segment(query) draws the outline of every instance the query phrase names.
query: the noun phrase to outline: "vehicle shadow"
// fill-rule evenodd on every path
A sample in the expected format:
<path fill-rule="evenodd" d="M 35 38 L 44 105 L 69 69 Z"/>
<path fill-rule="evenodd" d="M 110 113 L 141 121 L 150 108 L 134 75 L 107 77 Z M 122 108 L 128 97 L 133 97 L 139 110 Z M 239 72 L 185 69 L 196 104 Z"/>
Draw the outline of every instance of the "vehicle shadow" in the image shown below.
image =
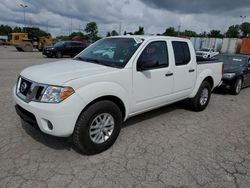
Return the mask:
<path fill-rule="evenodd" d="M 125 128 L 144 121 L 154 118 L 161 115 L 169 113 L 176 110 L 181 109 L 190 110 L 190 107 L 188 106 L 188 102 L 185 100 L 170 105 L 164 106 L 160 108 L 147 112 L 144 113 L 133 117 L 129 119 L 124 123 L 123 128 Z"/>
<path fill-rule="evenodd" d="M 71 137 L 63 138 L 65 137 L 57 137 L 49 135 L 46 134 L 41 131 L 38 127 L 34 127 L 34 126 L 27 123 L 22 120 L 21 121 L 22 127 L 25 132 L 35 140 L 38 142 L 43 144 L 50 148 L 58 150 L 71 150 L 73 145 Z"/>
<path fill-rule="evenodd" d="M 217 88 L 216 89 L 215 88 L 213 92 L 214 94 L 227 95 L 232 95 L 232 93 L 230 89 L 224 88 Z"/>
<path fill-rule="evenodd" d="M 74 146 L 72 141 L 72 137 L 67 137 L 67 138 L 51 136 L 44 133 L 37 127 L 35 127 L 23 121 L 21 121 L 23 130 L 31 137 L 36 141 L 50 148 L 57 150 L 69 150 L 67 151 L 73 150 L 80 154 L 82 153 Z M 126 128 L 127 127 L 132 126 L 140 122 L 142 122 L 170 112 L 179 109 L 188 109 L 188 105 L 185 100 L 177 103 L 159 108 L 160 109 L 153 110 L 131 118 L 123 124 L 122 128 Z"/>

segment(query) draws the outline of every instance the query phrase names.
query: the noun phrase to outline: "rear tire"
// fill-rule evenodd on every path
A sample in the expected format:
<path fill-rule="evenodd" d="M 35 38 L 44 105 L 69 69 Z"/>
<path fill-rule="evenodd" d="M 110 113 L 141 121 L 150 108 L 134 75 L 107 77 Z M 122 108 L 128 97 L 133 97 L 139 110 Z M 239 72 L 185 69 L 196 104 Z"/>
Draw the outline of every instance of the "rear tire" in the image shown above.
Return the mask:
<path fill-rule="evenodd" d="M 202 111 L 206 108 L 209 103 L 211 95 L 211 86 L 207 81 L 203 81 L 195 97 L 191 99 L 190 100 L 190 105 L 191 109 L 198 112 L 198 111 Z"/>
<path fill-rule="evenodd" d="M 236 82 L 232 90 L 232 93 L 235 95 L 239 95 L 241 91 L 242 87 L 242 82 L 243 84 L 242 78 L 238 78 L 236 81 Z"/>
<path fill-rule="evenodd" d="M 24 43 L 23 46 L 23 51 L 26 52 L 32 52 L 33 50 L 33 45 L 30 43 Z"/>
<path fill-rule="evenodd" d="M 89 155 L 97 154 L 102 152 L 106 150 L 113 145 L 119 134 L 121 128 L 122 120 L 122 115 L 120 110 L 117 105 L 110 101 L 99 101 L 90 106 L 85 110 L 81 113 L 76 123 L 73 135 L 73 142 L 76 147 L 83 153 Z"/>

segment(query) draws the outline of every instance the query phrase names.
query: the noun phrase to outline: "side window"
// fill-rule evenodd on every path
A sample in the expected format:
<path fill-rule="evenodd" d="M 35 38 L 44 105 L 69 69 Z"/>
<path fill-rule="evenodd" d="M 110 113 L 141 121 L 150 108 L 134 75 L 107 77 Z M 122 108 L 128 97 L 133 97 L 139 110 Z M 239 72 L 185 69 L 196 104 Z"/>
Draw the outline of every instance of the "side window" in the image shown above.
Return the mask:
<path fill-rule="evenodd" d="M 175 42 L 172 42 L 174 52 L 175 62 L 176 66 L 186 65 L 190 62 L 191 58 L 189 47 L 187 43 L 185 42 L 173 41 Z"/>
<path fill-rule="evenodd" d="M 19 40 L 19 36 L 15 36 L 15 40 Z"/>
<path fill-rule="evenodd" d="M 72 43 L 70 42 L 65 42 L 65 46 L 67 47 L 71 47 L 72 45 Z"/>
<path fill-rule="evenodd" d="M 146 46 L 139 58 L 137 64 L 137 70 L 139 70 L 141 68 L 146 70 L 155 69 L 159 68 L 168 67 L 169 63 L 168 56 L 167 45 L 165 41 L 154 41 L 156 42 L 152 42 Z"/>

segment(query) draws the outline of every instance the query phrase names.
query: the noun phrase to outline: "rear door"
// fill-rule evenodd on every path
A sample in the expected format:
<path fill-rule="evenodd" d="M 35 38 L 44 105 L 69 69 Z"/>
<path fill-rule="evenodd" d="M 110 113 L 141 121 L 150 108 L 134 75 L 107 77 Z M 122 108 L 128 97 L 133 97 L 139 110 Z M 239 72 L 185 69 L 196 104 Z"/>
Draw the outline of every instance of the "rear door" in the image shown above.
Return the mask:
<path fill-rule="evenodd" d="M 173 90 L 176 95 L 177 93 L 179 98 L 184 97 L 190 94 L 191 94 L 192 91 L 194 87 L 196 80 L 196 76 L 197 68 L 196 59 L 195 59 L 191 57 L 195 57 L 195 54 L 191 55 L 192 50 L 190 50 L 192 47 L 190 43 L 183 41 L 172 41 L 172 44 L 174 56 L 175 67 L 174 70 L 174 90 Z"/>
<path fill-rule="evenodd" d="M 133 73 L 133 98 L 135 106 L 134 107 L 134 111 L 137 112 L 146 110 L 150 108 L 158 106 L 166 103 L 173 90 L 173 85 L 174 81 L 173 76 L 173 65 L 170 63 L 169 58 L 167 42 L 163 40 L 158 41 L 154 41 L 148 42 L 138 58 L 134 64 Z M 152 67 L 148 67 L 147 70 L 139 70 L 138 67 L 139 62 L 159 62 Z"/>

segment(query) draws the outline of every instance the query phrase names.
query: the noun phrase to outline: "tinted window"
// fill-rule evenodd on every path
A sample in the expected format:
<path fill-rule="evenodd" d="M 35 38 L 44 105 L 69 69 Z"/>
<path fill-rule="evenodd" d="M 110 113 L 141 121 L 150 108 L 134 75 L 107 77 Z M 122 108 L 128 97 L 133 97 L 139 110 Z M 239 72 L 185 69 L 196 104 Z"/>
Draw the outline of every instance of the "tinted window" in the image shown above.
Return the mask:
<path fill-rule="evenodd" d="M 191 57 L 188 44 L 185 42 L 179 42 L 176 41 L 172 42 L 174 53 L 175 58 L 175 62 L 176 66 L 178 66 L 185 65 L 189 63 L 191 59 Z"/>
<path fill-rule="evenodd" d="M 82 43 L 76 42 L 70 43 L 73 44 L 71 45 L 76 47 L 83 46 Z"/>
<path fill-rule="evenodd" d="M 146 47 L 143 51 L 138 60 L 138 62 L 156 62 L 155 66 L 152 67 L 152 69 L 164 67 L 168 67 L 169 64 L 168 59 L 168 55 L 167 46 L 165 41 L 159 41 L 155 42 L 152 42 L 146 46 Z"/>

